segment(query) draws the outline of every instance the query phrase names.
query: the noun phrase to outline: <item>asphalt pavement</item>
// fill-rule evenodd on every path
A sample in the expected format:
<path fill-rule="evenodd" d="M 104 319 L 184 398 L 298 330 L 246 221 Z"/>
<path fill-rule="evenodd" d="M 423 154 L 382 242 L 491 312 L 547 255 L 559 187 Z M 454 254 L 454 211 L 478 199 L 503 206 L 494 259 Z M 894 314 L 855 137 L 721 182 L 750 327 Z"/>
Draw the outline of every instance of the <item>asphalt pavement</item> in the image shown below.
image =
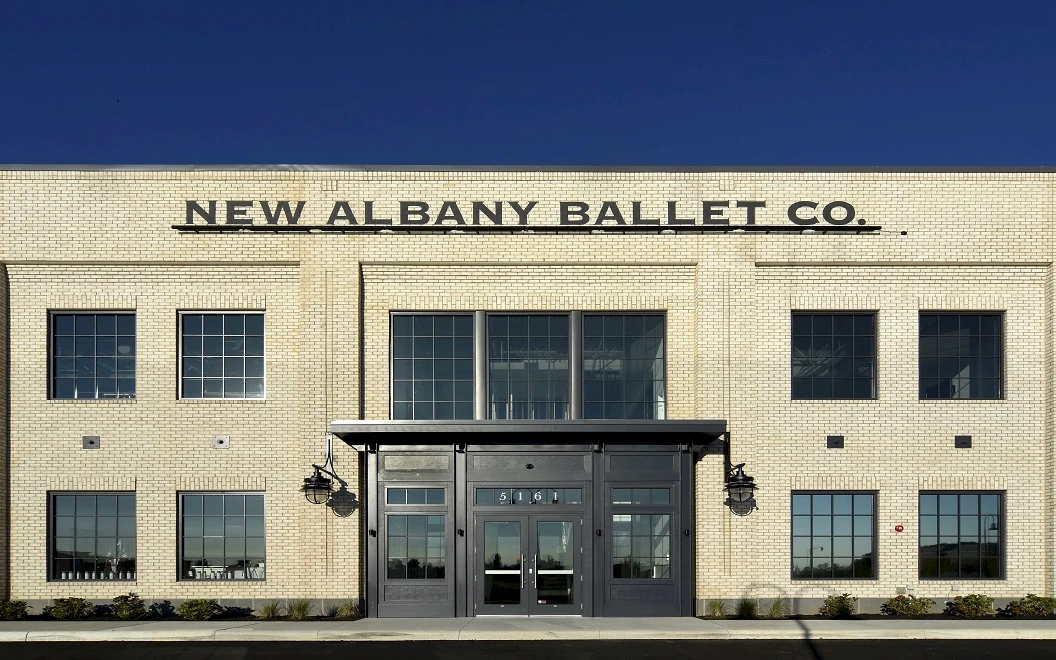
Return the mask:
<path fill-rule="evenodd" d="M 49 641 L 173 642 L 332 641 L 591 640 L 1029 640 L 1056 640 L 1056 620 L 1014 620 L 894 619 L 838 620 L 816 619 L 742 620 L 707 620 L 685 618 L 477 617 L 473 618 L 364 619 L 357 621 L 217 621 L 201 622 L 179 621 L 32 621 L 0 622 L 0 642 Z"/>

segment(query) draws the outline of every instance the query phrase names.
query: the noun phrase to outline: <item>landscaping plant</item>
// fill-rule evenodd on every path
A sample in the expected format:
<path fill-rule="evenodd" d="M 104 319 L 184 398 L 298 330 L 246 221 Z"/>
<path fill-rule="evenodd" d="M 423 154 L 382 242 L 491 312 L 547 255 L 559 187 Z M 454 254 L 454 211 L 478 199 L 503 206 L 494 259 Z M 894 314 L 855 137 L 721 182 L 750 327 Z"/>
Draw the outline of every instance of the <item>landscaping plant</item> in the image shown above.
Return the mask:
<path fill-rule="evenodd" d="M 782 618 L 786 616 L 787 614 L 783 598 L 777 597 L 770 602 L 766 612 L 765 617 L 771 619 Z"/>
<path fill-rule="evenodd" d="M 759 603 L 757 599 L 748 597 L 742 597 L 737 602 L 735 616 L 739 619 L 754 619 L 758 618 Z"/>
<path fill-rule="evenodd" d="M 114 615 L 121 619 L 130 620 L 146 618 L 147 614 L 147 610 L 143 601 L 134 591 L 127 594 L 118 596 L 113 599 L 114 604 L 112 608 Z"/>
<path fill-rule="evenodd" d="M 182 603 L 177 607 L 176 612 L 181 618 L 189 620 L 202 621 L 208 620 L 222 613 L 224 610 L 215 599 L 192 599 Z"/>
<path fill-rule="evenodd" d="M 358 601 L 347 601 L 340 604 L 336 609 L 334 613 L 334 618 L 341 620 L 357 620 L 363 617 Z"/>
<path fill-rule="evenodd" d="M 28 613 L 28 607 L 26 601 L 16 600 L 0 600 L 0 620 L 5 620 L 9 621 L 25 619 Z"/>
<path fill-rule="evenodd" d="M 707 616 L 719 618 L 723 618 L 729 615 L 728 604 L 724 599 L 716 599 L 708 601 L 707 606 Z"/>
<path fill-rule="evenodd" d="M 944 613 L 951 616 L 966 618 L 985 618 L 995 616 L 992 598 L 982 594 L 970 594 L 966 596 L 956 596 L 953 601 L 947 601 Z"/>
<path fill-rule="evenodd" d="M 256 617 L 263 620 L 274 620 L 280 616 L 280 605 L 278 601 L 274 600 L 264 603 L 256 613 Z"/>
<path fill-rule="evenodd" d="M 887 600 L 881 607 L 881 614 L 891 616 L 914 617 L 919 617 L 929 613 L 930 609 L 934 604 L 933 600 L 926 598 L 918 598 L 912 595 L 898 595 Z"/>
<path fill-rule="evenodd" d="M 302 621 L 307 620 L 310 615 L 312 607 L 311 601 L 307 599 L 297 599 L 289 602 L 288 607 L 288 616 L 291 621 Z"/>
<path fill-rule="evenodd" d="M 853 616 L 856 612 L 856 604 L 858 599 L 847 593 L 839 595 L 831 595 L 827 597 L 819 610 L 820 615 L 836 618 L 847 618 Z"/>
<path fill-rule="evenodd" d="M 90 617 L 94 612 L 94 604 L 91 602 L 82 598 L 71 597 L 54 599 L 52 605 L 44 608 L 43 614 L 59 620 L 69 620 Z"/>
<path fill-rule="evenodd" d="M 1043 597 L 1032 594 L 1028 594 L 1025 598 L 1009 602 L 1007 606 L 1000 613 L 1006 616 L 1031 618 L 1034 617 L 1045 617 L 1053 615 L 1056 611 L 1056 598 Z"/>

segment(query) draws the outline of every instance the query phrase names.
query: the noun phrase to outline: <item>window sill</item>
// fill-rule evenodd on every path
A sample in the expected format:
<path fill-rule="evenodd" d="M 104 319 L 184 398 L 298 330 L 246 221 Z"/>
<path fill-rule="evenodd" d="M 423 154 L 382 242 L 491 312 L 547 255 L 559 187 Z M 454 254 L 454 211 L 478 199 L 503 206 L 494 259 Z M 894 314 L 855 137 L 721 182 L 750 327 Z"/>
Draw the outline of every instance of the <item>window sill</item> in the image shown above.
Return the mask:
<path fill-rule="evenodd" d="M 876 404 L 881 402 L 878 396 L 870 398 L 843 398 L 835 399 L 813 398 L 809 399 L 803 398 L 793 398 L 789 400 L 794 404 L 815 404 L 819 403 L 848 405 L 846 404 Z"/>
<path fill-rule="evenodd" d="M 64 399 L 50 398 L 46 400 L 48 404 L 64 405 L 77 404 L 117 404 L 124 405 L 137 403 L 138 399 L 125 397 L 126 398 L 93 398 L 71 399 Z"/>
<path fill-rule="evenodd" d="M 181 404 L 263 404 L 267 402 L 267 398 L 179 398 L 176 403 Z"/>
<path fill-rule="evenodd" d="M 982 404 L 1004 404 L 1009 401 L 1007 398 L 995 399 L 950 398 L 940 399 L 938 398 L 930 399 L 917 399 L 920 404 L 958 404 L 962 405 L 971 404 L 977 405 Z"/>
<path fill-rule="evenodd" d="M 792 577 L 791 580 L 795 582 L 854 582 L 875 581 L 879 581 L 878 577 L 873 576 L 874 577 L 813 577 L 809 578 L 801 577 Z"/>

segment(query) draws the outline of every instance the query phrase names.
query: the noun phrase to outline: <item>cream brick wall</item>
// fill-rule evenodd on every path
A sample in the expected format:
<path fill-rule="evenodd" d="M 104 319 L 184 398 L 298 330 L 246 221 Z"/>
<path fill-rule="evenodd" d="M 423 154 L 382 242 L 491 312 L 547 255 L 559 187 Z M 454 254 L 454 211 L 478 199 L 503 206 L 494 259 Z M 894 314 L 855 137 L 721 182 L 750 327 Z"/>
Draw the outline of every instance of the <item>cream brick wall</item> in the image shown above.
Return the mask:
<path fill-rule="evenodd" d="M 889 597 L 898 585 L 915 584 L 918 596 L 947 597 L 954 583 L 916 580 L 917 490 L 928 488 L 1007 490 L 1007 580 L 959 585 L 1000 597 L 1053 592 L 1054 541 L 1053 486 L 1053 174 L 1045 173 L 716 172 L 46 171 L 0 170 L 0 256 L 7 269 L 10 349 L 10 417 L 9 536 L 11 596 L 112 598 L 130 585 L 46 582 L 46 492 L 73 489 L 136 490 L 138 509 L 138 593 L 147 598 L 359 597 L 361 518 L 338 518 L 305 502 L 297 489 L 309 463 L 321 461 L 329 420 L 388 418 L 388 313 L 393 310 L 661 310 L 668 318 L 668 413 L 671 418 L 727 419 L 733 440 L 733 454 L 760 482 L 759 511 L 739 519 L 722 506 L 720 457 L 706 457 L 697 466 L 697 597 L 816 596 L 847 589 L 862 597 Z M 396 200 L 459 201 L 464 213 L 472 200 L 538 200 L 532 219 L 555 221 L 558 200 L 617 201 L 629 219 L 630 201 L 641 201 L 655 217 L 671 199 L 698 218 L 701 199 L 768 200 L 757 223 L 788 225 L 783 209 L 797 200 L 848 200 L 879 233 L 858 235 L 806 234 L 355 234 L 185 233 L 177 231 L 187 199 L 308 200 L 300 224 L 325 224 L 333 200 L 374 200 L 380 216 L 394 217 Z M 266 493 L 268 578 L 264 583 L 191 583 L 176 581 L 176 504 L 179 491 L 230 489 Z M 127 309 L 136 311 L 138 341 L 137 398 L 133 401 L 48 401 L 47 396 L 47 321 L 49 309 Z M 879 579 L 844 583 L 789 579 L 790 491 L 811 488 L 872 489 L 879 491 Z M 879 313 L 879 398 L 869 401 L 790 401 L 790 311 L 862 308 Z M 190 309 L 266 311 L 266 401 L 180 401 L 177 397 L 177 312 Z M 1006 317 L 1006 398 L 1000 402 L 917 400 L 917 316 L 920 310 L 1000 310 Z M 362 484 L 358 456 L 338 442 L 337 467 L 350 484 Z M 101 435 L 101 450 L 81 450 L 80 435 Z M 954 434 L 972 434 L 973 449 L 953 450 Z M 827 434 L 845 435 L 845 450 L 824 449 Z M 209 439 L 216 434 L 232 436 L 231 449 L 214 450 Z"/>

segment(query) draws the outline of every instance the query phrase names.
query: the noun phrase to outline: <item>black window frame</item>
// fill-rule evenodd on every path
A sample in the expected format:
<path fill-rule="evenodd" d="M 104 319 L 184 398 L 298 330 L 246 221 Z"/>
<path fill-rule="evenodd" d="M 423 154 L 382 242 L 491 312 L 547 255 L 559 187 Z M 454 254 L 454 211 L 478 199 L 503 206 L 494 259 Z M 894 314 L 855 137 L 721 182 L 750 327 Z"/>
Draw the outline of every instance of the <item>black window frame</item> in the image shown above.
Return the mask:
<path fill-rule="evenodd" d="M 812 490 L 793 490 L 790 494 L 790 525 L 789 566 L 791 579 L 795 581 L 851 581 L 856 582 L 879 579 L 879 537 L 878 526 L 879 492 L 874 490 L 832 490 L 814 489 Z M 826 516 L 830 519 L 837 515 L 846 515 L 833 513 L 831 508 L 829 514 L 815 514 L 813 510 L 813 495 L 852 495 L 851 515 L 851 532 L 850 536 L 852 545 L 851 564 L 852 576 L 806 576 L 796 575 L 795 559 L 797 558 L 795 547 L 796 538 L 804 536 L 795 534 L 795 517 L 802 514 L 796 514 L 795 497 L 797 496 L 811 496 L 811 511 L 809 515 L 811 523 L 811 560 L 815 549 L 814 516 Z M 853 548 L 854 538 L 859 535 L 854 534 L 854 517 L 862 514 L 855 514 L 853 496 L 867 495 L 872 497 L 871 527 L 872 549 L 870 553 L 873 559 L 871 575 L 857 576 L 853 574 L 857 556 Z M 832 525 L 830 520 L 828 539 L 833 539 Z M 833 573 L 835 573 L 835 563 L 830 561 Z M 829 557 L 834 557 L 832 552 Z"/>
<path fill-rule="evenodd" d="M 450 384 L 452 391 L 450 402 L 453 411 L 450 419 L 472 420 L 474 416 L 474 383 L 476 368 L 473 344 L 473 312 L 407 311 L 389 313 L 389 419 L 402 421 L 439 420 L 449 419 L 436 416 L 437 405 L 446 405 L 449 399 L 437 400 L 436 389 L 438 383 Z M 435 326 L 437 317 L 452 317 L 468 318 L 470 322 L 470 352 L 468 358 L 471 363 L 470 382 L 470 393 L 468 415 L 460 415 L 456 412 L 467 403 L 457 395 L 464 378 L 457 378 L 458 360 L 466 360 L 465 356 L 457 354 L 456 341 L 465 336 L 456 333 L 452 320 L 452 353 L 451 357 L 435 356 L 435 341 L 437 337 Z M 429 336 L 433 345 L 430 356 L 416 357 L 417 350 L 413 346 L 416 339 L 424 339 L 427 335 L 418 335 L 413 325 L 417 317 L 430 317 L 433 329 Z M 435 370 L 437 359 L 452 361 L 452 373 L 450 378 L 437 379 Z M 396 344 L 398 338 L 410 338 L 412 342 L 412 353 L 409 357 L 397 353 Z M 431 364 L 429 378 L 416 376 L 413 372 L 417 360 L 428 360 Z M 398 318 L 410 318 L 412 325 L 412 335 L 396 335 Z M 412 372 L 409 378 L 397 373 L 397 360 L 409 360 Z M 411 399 L 397 398 L 397 383 L 407 383 L 412 390 Z M 431 395 L 418 400 L 416 389 L 418 385 L 429 383 Z M 419 416 L 417 404 L 430 402 L 431 413 L 429 417 Z M 397 407 L 401 403 L 411 403 L 411 416 L 398 414 Z M 444 334 L 443 339 L 449 338 Z"/>
<path fill-rule="evenodd" d="M 267 313 L 263 310 L 217 310 L 180 310 L 177 315 L 177 385 L 178 399 L 182 401 L 265 401 L 267 397 Z M 262 344 L 260 355 L 247 355 L 247 348 L 243 344 L 242 355 L 228 355 L 226 346 L 227 332 L 227 320 L 229 316 L 241 316 L 245 324 L 245 317 L 259 317 L 262 323 L 260 339 Z M 217 378 L 206 378 L 203 368 L 202 376 L 188 376 L 185 372 L 185 362 L 187 358 L 204 360 L 204 358 L 220 359 L 223 365 L 220 396 L 205 396 L 205 381 Z M 224 328 L 221 335 L 205 334 L 204 329 L 199 333 L 185 334 L 185 323 L 187 318 L 194 316 L 215 316 L 222 316 Z M 203 342 L 206 336 L 220 336 L 223 353 L 219 355 L 214 354 L 204 355 L 204 349 L 193 355 L 185 352 L 186 339 L 190 337 L 201 337 Z M 258 380 L 257 376 L 246 376 L 246 358 L 261 359 L 261 396 L 246 396 L 246 385 L 248 380 Z M 238 358 L 242 358 L 241 367 L 243 373 L 239 376 L 226 376 L 226 358 Z M 226 396 L 226 382 L 229 378 L 242 380 L 242 396 Z M 203 385 L 201 395 L 189 395 L 184 387 L 188 379 L 199 382 Z M 231 333 L 231 337 L 255 337 L 259 335 L 249 335 L 244 326 L 241 334 Z"/>
<path fill-rule="evenodd" d="M 876 400 L 878 396 L 878 356 L 879 352 L 878 331 L 879 312 L 875 310 L 793 310 L 790 319 L 790 398 L 794 401 L 825 401 L 844 400 L 863 401 Z M 803 340 L 797 340 L 797 318 L 810 317 L 811 326 L 809 341 L 812 351 L 818 337 L 830 338 L 830 345 L 835 344 L 835 337 L 850 337 L 850 354 L 843 357 L 849 366 L 849 375 L 843 376 L 832 375 L 816 376 L 797 375 L 797 369 L 805 359 L 821 364 L 822 360 L 812 354 L 797 357 L 797 344 Z M 833 320 L 838 317 L 851 319 L 850 334 L 835 332 Z M 871 321 L 871 335 L 859 334 L 855 317 L 869 317 Z M 815 333 L 815 319 L 819 317 L 828 317 L 830 321 L 827 333 Z M 871 337 L 871 355 L 859 355 L 859 338 Z M 856 376 L 855 372 L 859 367 L 858 361 L 870 360 L 870 376 Z M 825 358 L 825 368 L 832 371 L 838 357 L 830 355 Z M 859 383 L 868 383 L 869 395 L 858 395 Z M 809 383 L 810 393 L 806 395 L 800 391 L 804 382 Z M 840 388 L 838 381 L 848 380 L 849 387 Z M 828 384 L 827 393 L 822 387 L 818 395 L 820 381 Z M 842 396 L 839 392 L 849 392 L 851 396 Z"/>
<path fill-rule="evenodd" d="M 968 400 L 989 401 L 998 401 L 1006 399 L 1006 315 L 1005 311 L 989 310 L 919 310 L 918 315 L 918 399 L 924 401 Z M 970 388 L 968 396 L 954 396 L 957 392 L 950 385 L 948 396 L 937 396 L 942 391 L 943 383 L 953 378 L 941 378 L 941 359 L 956 359 L 962 364 L 966 361 L 975 360 L 980 362 L 980 370 L 982 370 L 982 360 L 990 358 L 996 360 L 996 376 L 984 377 L 980 375 L 978 379 L 996 381 L 997 396 L 973 396 Z M 998 335 L 978 333 L 974 338 L 979 347 L 979 352 L 974 355 L 962 356 L 959 351 L 956 358 L 944 357 L 937 341 L 942 335 L 941 326 L 942 318 L 958 317 L 958 327 L 962 317 L 976 317 L 981 325 L 983 317 L 997 318 Z M 924 322 L 926 317 L 935 318 L 937 322 L 935 352 L 926 356 L 924 352 Z M 996 338 L 994 349 L 996 355 L 984 357 L 984 337 Z M 936 360 L 935 370 L 925 369 L 925 360 Z M 933 396 L 925 396 L 929 393 L 930 385 L 926 387 L 925 382 L 933 383 L 936 389 Z"/>
<path fill-rule="evenodd" d="M 177 581 L 182 582 L 205 583 L 219 582 L 234 583 L 253 582 L 258 583 L 267 581 L 267 540 L 268 536 L 267 513 L 267 499 L 265 491 L 234 491 L 212 490 L 210 491 L 178 491 L 177 496 L 177 562 L 176 567 Z M 211 578 L 201 577 L 189 577 L 184 569 L 185 547 L 185 497 L 190 496 L 258 496 L 262 498 L 264 509 L 261 515 L 264 528 L 262 537 L 264 544 L 263 575 L 251 577 L 226 577 L 227 571 L 223 571 L 224 576 Z M 223 538 L 227 540 L 226 525 L 227 511 L 220 516 L 224 519 L 225 532 Z M 255 537 L 251 537 L 243 531 L 242 540 Z M 248 555 L 248 550 L 244 550 L 242 555 Z M 244 512 L 241 517 L 245 518 L 248 514 Z M 207 536 L 203 531 L 202 539 Z M 248 571 L 248 565 L 242 569 Z M 206 516 L 203 511 L 202 518 Z"/>
<path fill-rule="evenodd" d="M 89 309 L 57 309 L 48 311 L 48 344 L 47 383 L 48 399 L 56 401 L 96 401 L 135 400 L 138 374 L 138 327 L 136 310 L 121 309 L 111 310 Z M 78 337 L 87 336 L 78 333 L 76 329 L 76 317 L 93 316 L 93 331 L 90 336 L 95 338 L 92 356 L 94 373 L 90 377 L 94 383 L 94 396 L 86 397 L 78 397 L 77 381 L 88 377 L 78 377 L 76 371 L 76 358 L 89 355 L 78 356 L 79 351 L 75 348 L 72 355 L 58 355 L 58 337 L 73 337 L 74 347 Z M 99 335 L 97 330 L 98 320 L 102 316 L 109 316 L 131 318 L 132 324 L 132 334 L 119 332 L 120 318 L 115 318 L 115 331 L 113 335 L 107 334 L 106 337 L 114 336 L 114 353 L 99 354 L 98 341 Z M 113 396 L 100 396 L 99 389 L 98 359 L 113 357 L 115 361 L 114 381 L 115 385 Z M 63 376 L 62 380 L 72 380 L 74 384 L 74 396 L 59 396 L 60 371 L 57 364 L 59 359 L 74 359 L 74 376 L 70 378 Z M 73 335 L 56 333 L 59 317 L 73 316 L 75 327 Z M 131 377 L 120 378 L 118 364 L 119 357 L 123 360 L 131 359 L 134 365 Z M 132 336 L 131 355 L 121 355 L 118 337 Z M 121 393 L 120 380 L 132 380 L 132 392 Z"/>
<path fill-rule="evenodd" d="M 668 320 L 666 312 L 586 311 L 582 313 L 581 363 L 571 367 L 580 371 L 582 379 L 582 407 L 584 419 L 667 419 L 668 399 Z M 643 414 L 639 416 L 611 416 L 607 414 L 608 404 L 614 403 L 607 394 L 603 393 L 600 399 L 592 398 L 590 391 L 592 383 L 600 383 L 603 389 L 608 379 L 591 378 L 586 365 L 589 359 L 591 337 L 600 337 L 604 342 L 618 336 L 620 344 L 635 336 L 627 332 L 627 320 L 632 317 L 637 317 L 643 320 L 647 317 L 658 317 L 660 322 L 660 358 L 662 377 L 660 384 L 662 396 L 659 400 L 655 398 L 650 402 L 642 401 L 630 401 L 622 396 L 620 402 L 626 412 L 629 404 L 640 403 Z M 602 335 L 588 335 L 588 320 L 592 318 L 608 318 L 622 318 L 622 332 L 612 336 L 603 321 Z M 613 380 L 619 382 L 621 391 L 625 396 L 627 384 L 652 382 L 655 389 L 656 380 L 641 379 L 637 380 L 629 378 L 626 371 L 620 370 L 621 377 Z M 588 411 L 592 403 L 599 404 L 606 410 L 606 414 L 599 416 L 589 416 Z M 648 333 L 638 336 L 643 340 L 648 339 Z M 634 360 L 638 358 L 624 356 L 623 360 Z"/>
<path fill-rule="evenodd" d="M 1006 538 L 1007 522 L 1007 491 L 999 490 L 920 490 L 918 494 L 918 579 L 925 581 L 957 580 L 962 581 L 1003 581 L 1007 579 L 1007 543 Z M 936 576 L 924 576 L 923 571 L 924 558 L 921 550 L 925 530 L 924 519 L 925 515 L 941 518 L 941 496 L 958 496 L 958 511 L 957 516 L 958 576 L 942 575 L 939 553 L 942 547 L 936 547 Z M 983 576 L 983 562 L 980 560 L 980 576 L 964 576 L 962 559 L 959 547 L 962 543 L 961 524 L 960 518 L 966 515 L 980 518 L 979 532 L 976 536 L 977 543 L 980 538 L 986 538 L 983 528 L 988 517 L 995 516 L 996 536 L 998 549 L 997 560 L 998 576 Z M 997 514 L 969 513 L 961 514 L 962 496 L 982 496 L 993 495 L 998 497 Z M 923 514 L 922 498 L 925 496 L 936 496 L 936 514 Z M 941 521 L 936 519 L 936 534 L 937 546 L 942 546 L 941 539 L 945 535 L 941 534 Z"/>
<path fill-rule="evenodd" d="M 670 406 L 668 398 L 670 352 L 667 310 L 578 310 L 560 310 L 509 311 L 503 310 L 389 310 L 389 419 L 394 420 L 430 420 L 475 419 L 478 391 L 483 394 L 484 419 L 667 419 Z M 415 407 L 417 396 L 410 400 L 397 397 L 396 384 L 401 383 L 402 394 L 406 395 L 407 384 L 418 382 L 417 376 L 406 374 L 407 365 L 399 365 L 402 371 L 397 375 L 397 360 L 409 361 L 407 357 L 397 356 L 395 346 L 397 317 L 468 317 L 473 319 L 473 330 L 470 339 L 474 345 L 473 366 L 473 415 L 445 417 L 436 416 L 435 400 L 432 418 L 419 417 Z M 660 389 L 661 394 L 638 405 L 642 415 L 633 417 L 587 416 L 588 385 L 586 372 L 587 350 L 586 326 L 588 319 L 622 316 L 621 332 L 618 338 L 623 344 L 640 336 L 628 333 L 628 318 L 658 318 L 661 331 L 660 379 L 631 378 L 627 373 L 620 372 L 619 384 L 652 382 L 654 394 Z M 492 412 L 491 396 L 499 394 L 498 385 L 509 386 L 514 380 L 493 379 L 492 365 L 504 362 L 492 353 L 493 341 L 503 335 L 492 335 L 492 322 L 501 319 L 525 318 L 530 326 L 532 317 L 562 318 L 567 324 L 564 353 L 554 346 L 554 341 L 565 338 L 553 333 L 553 325 L 546 336 L 548 356 L 535 359 L 564 360 L 568 363 L 566 379 L 534 379 L 532 384 L 545 384 L 549 397 L 545 403 L 531 399 L 514 401 L 515 405 L 525 404 L 533 413 L 527 417 L 497 415 Z M 625 401 L 626 391 L 621 391 L 618 403 L 624 414 L 635 407 L 637 400 Z M 524 361 L 532 361 L 532 339 L 545 339 L 532 334 L 529 326 Z M 577 378 L 580 385 L 578 402 L 572 400 L 573 382 Z M 483 315 L 483 337 L 477 336 L 477 314 Z M 544 416 L 534 414 L 537 404 L 548 406 Z M 645 361 L 646 357 L 624 356 L 623 360 Z M 580 346 L 573 347 L 570 340 L 578 335 Z M 399 334 L 400 338 L 416 339 L 418 335 Z M 572 324 L 577 317 L 581 326 L 574 331 Z M 515 336 L 506 331 L 507 344 Z M 397 413 L 397 402 L 404 404 L 404 409 Z M 454 406 L 466 402 L 456 397 Z M 651 335 L 643 331 L 641 338 L 648 339 Z M 601 340 L 607 341 L 610 335 L 606 331 Z M 411 412 L 408 417 L 406 404 L 411 404 Z M 579 361 L 573 365 L 572 359 L 577 356 Z M 454 380 L 456 386 L 465 379 Z M 429 379 L 429 383 L 435 386 L 435 379 Z M 607 394 L 602 403 L 610 401 Z M 456 334 L 455 339 L 466 338 Z M 484 365 L 477 363 L 479 357 Z"/>
<path fill-rule="evenodd" d="M 47 535 L 46 550 L 47 554 L 46 577 L 47 582 L 72 583 L 122 582 L 136 583 L 138 574 L 138 504 L 136 492 L 119 490 L 109 491 L 61 490 L 63 491 L 47 491 Z M 98 578 L 77 578 L 73 576 L 62 578 L 61 571 L 56 570 L 58 527 L 57 522 L 58 514 L 56 499 L 60 496 L 70 496 L 74 497 L 89 496 L 98 497 L 103 496 L 132 497 L 134 509 L 132 516 L 133 522 L 132 538 L 137 546 L 133 556 L 123 558 L 132 562 L 131 572 L 126 565 L 125 572 L 118 567 L 117 574 L 132 572 L 132 577 Z M 120 531 L 120 501 L 117 501 L 115 515 L 117 527 L 114 538 L 118 540 L 122 538 Z M 96 530 L 92 535 L 98 548 L 98 533 L 96 525 Z M 98 519 L 98 498 L 95 505 L 96 511 L 91 517 Z M 117 541 L 115 541 L 115 559 L 121 561 L 116 549 Z M 78 537 L 75 527 L 73 537 L 75 545 Z M 100 558 L 97 553 L 96 559 Z"/>

